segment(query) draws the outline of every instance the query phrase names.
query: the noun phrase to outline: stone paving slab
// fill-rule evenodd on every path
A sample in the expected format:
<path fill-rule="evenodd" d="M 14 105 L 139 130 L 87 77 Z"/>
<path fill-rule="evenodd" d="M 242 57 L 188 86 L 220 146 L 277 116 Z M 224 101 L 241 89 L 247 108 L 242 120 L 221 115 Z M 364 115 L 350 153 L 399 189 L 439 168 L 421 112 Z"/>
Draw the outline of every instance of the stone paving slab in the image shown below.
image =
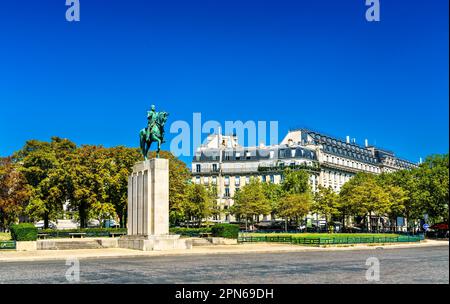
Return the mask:
<path fill-rule="evenodd" d="M 237 254 L 254 253 L 300 252 L 323 251 L 331 251 L 354 250 L 412 248 L 434 246 L 449 246 L 449 241 L 444 241 L 427 240 L 419 243 L 387 244 L 353 245 L 318 247 L 312 247 L 288 244 L 266 243 L 252 243 L 233 245 L 216 245 L 197 247 L 187 250 L 149 251 L 145 252 L 136 250 L 117 248 L 89 249 L 67 250 L 45 250 L 18 252 L 16 251 L 0 251 L 0 262 L 40 261 L 49 260 L 64 260 L 68 258 L 89 259 L 149 256 L 185 255 L 218 254 L 228 254 L 233 253 Z"/>

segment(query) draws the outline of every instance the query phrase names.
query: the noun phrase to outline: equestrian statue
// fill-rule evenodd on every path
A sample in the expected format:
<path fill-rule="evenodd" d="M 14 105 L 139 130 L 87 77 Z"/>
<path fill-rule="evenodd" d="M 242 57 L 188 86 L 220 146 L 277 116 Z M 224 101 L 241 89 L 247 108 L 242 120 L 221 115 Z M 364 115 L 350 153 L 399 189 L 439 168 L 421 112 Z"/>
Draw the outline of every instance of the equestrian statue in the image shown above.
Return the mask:
<path fill-rule="evenodd" d="M 156 112 L 154 105 L 151 105 L 151 110 L 147 112 L 147 118 L 148 122 L 147 127 L 141 130 L 139 134 L 140 138 L 140 148 L 145 160 L 148 160 L 147 155 L 152 143 L 155 142 L 157 143 L 156 157 L 159 158 L 159 155 L 161 144 L 165 142 L 164 139 L 164 126 L 168 118 L 169 113 L 165 112 Z"/>

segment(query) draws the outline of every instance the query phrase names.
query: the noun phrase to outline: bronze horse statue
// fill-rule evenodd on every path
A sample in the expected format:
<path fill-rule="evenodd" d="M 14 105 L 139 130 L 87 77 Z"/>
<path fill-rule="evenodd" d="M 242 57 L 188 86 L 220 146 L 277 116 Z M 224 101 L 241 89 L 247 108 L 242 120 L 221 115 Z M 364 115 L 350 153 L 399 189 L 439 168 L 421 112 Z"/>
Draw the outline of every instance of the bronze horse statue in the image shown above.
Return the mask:
<path fill-rule="evenodd" d="M 156 157 L 159 158 L 159 155 L 161 144 L 165 142 L 164 139 L 164 126 L 168 118 L 169 113 L 165 112 L 157 112 L 156 118 L 152 124 L 149 123 L 148 127 L 140 130 L 139 134 L 140 138 L 140 148 L 145 160 L 148 160 L 147 155 L 152 143 L 155 142 L 157 143 Z"/>

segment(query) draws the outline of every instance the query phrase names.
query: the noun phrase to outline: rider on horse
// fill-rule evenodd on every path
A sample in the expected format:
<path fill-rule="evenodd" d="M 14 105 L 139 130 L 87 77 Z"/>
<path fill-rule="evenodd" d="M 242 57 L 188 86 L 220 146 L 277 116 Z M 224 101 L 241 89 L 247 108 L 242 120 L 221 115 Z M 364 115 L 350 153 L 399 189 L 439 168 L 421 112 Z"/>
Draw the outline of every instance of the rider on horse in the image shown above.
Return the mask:
<path fill-rule="evenodd" d="M 153 141 L 158 144 L 156 157 L 159 157 L 160 145 L 165 142 L 164 139 L 164 124 L 166 123 L 169 113 L 165 112 L 156 112 L 154 105 L 151 105 L 151 110 L 147 112 L 147 116 L 148 122 L 147 127 L 140 131 L 140 141 L 141 151 L 143 155 L 145 160 L 147 160 L 147 153 Z"/>
<path fill-rule="evenodd" d="M 154 105 L 151 105 L 151 111 L 148 111 L 147 114 L 148 123 L 146 136 L 146 140 L 148 141 L 150 137 L 151 131 L 153 127 L 156 123 L 158 116 L 158 112 L 156 112 L 155 107 Z"/>
<path fill-rule="evenodd" d="M 151 105 L 151 111 L 147 111 L 148 127 L 147 125 L 146 135 L 146 139 L 147 141 L 150 139 L 151 133 L 152 128 L 156 125 L 160 131 L 162 138 L 164 135 L 164 130 L 159 123 L 158 120 L 159 119 L 161 114 L 164 114 L 164 112 L 156 112 L 155 107 L 154 105 Z M 163 143 L 166 141 L 162 140 L 162 144 Z"/>

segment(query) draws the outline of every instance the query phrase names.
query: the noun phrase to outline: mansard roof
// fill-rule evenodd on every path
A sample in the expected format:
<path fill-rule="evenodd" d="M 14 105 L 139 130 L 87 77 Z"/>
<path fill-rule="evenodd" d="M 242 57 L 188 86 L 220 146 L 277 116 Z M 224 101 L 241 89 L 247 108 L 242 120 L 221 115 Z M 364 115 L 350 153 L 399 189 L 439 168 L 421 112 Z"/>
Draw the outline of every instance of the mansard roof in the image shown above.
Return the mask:
<path fill-rule="evenodd" d="M 353 159 L 357 161 L 373 164 L 378 164 L 383 163 L 386 158 L 393 158 L 396 166 L 404 168 L 409 168 L 417 165 L 409 161 L 396 157 L 392 151 L 387 150 L 372 146 L 366 147 L 361 146 L 355 143 L 349 143 L 343 140 L 333 137 L 314 131 L 306 129 L 301 129 L 302 133 L 310 135 L 313 140 L 313 144 L 319 144 L 323 146 L 323 150 L 326 152 L 334 155 Z M 302 138 L 303 142 L 306 138 Z"/>
<path fill-rule="evenodd" d="M 378 159 L 374 156 L 370 150 L 355 143 L 348 143 L 344 141 L 337 138 L 332 137 L 314 131 L 308 130 L 303 129 L 302 131 L 311 136 L 314 145 L 322 145 L 324 152 L 340 157 L 352 159 L 356 161 L 372 164 L 378 164 Z"/>
<path fill-rule="evenodd" d="M 274 159 L 302 159 L 317 160 L 316 152 L 305 147 L 297 146 L 288 147 L 283 145 L 284 146 L 255 147 L 228 149 L 222 150 L 222 162 L 239 161 L 254 161 Z M 219 161 L 219 149 L 208 149 L 206 150 L 197 151 L 193 161 Z"/>

